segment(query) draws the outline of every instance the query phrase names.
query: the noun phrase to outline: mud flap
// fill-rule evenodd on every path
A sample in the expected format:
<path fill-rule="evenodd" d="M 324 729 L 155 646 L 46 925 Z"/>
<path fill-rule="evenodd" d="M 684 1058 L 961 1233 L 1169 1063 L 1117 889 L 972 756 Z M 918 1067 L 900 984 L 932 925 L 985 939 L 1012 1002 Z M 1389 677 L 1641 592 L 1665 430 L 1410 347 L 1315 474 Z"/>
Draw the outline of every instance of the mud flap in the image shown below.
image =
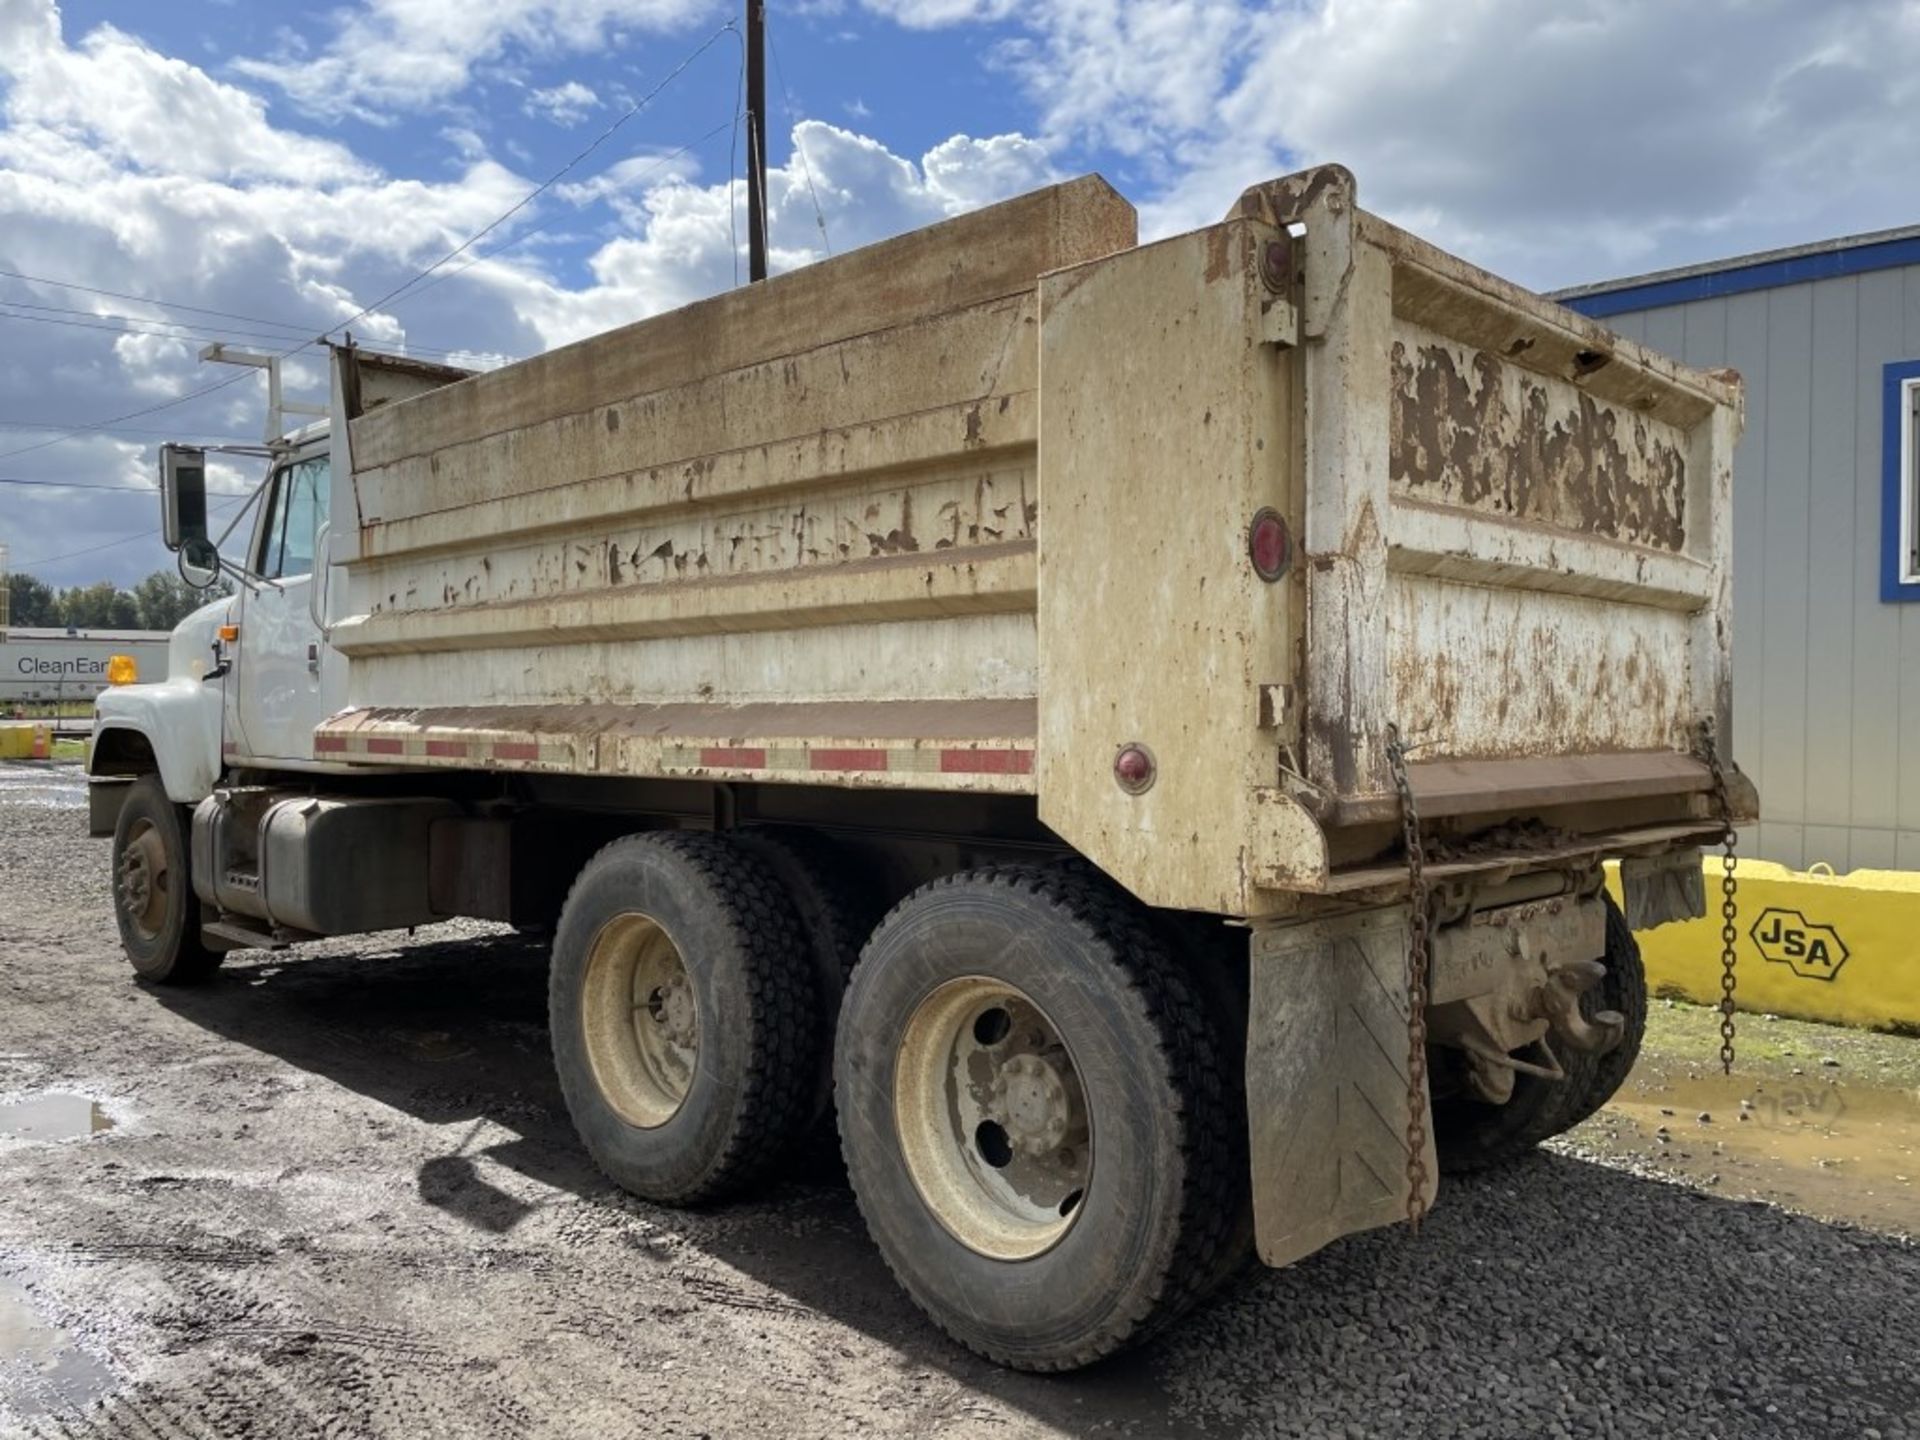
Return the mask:
<path fill-rule="evenodd" d="M 1251 987 L 1246 1076 L 1257 1249 L 1263 1262 L 1276 1267 L 1300 1259 L 1343 1235 L 1404 1220 L 1407 1210 L 1407 911 L 1399 907 L 1254 932 L 1251 942 Z M 1430 1102 L 1421 1096 L 1429 1202 L 1437 1184 Z"/>

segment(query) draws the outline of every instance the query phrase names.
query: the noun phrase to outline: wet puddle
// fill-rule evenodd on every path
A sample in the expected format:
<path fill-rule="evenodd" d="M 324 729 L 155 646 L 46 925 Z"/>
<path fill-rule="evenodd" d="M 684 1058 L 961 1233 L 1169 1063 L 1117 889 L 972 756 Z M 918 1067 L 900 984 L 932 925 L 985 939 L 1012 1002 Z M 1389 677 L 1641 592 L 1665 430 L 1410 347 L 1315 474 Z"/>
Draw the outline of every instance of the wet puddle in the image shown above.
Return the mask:
<path fill-rule="evenodd" d="M 0 1106 L 0 1136 L 47 1141 L 87 1137 L 113 1128 L 113 1122 L 98 1103 L 86 1097 L 66 1094 L 44 1094 Z"/>
<path fill-rule="evenodd" d="M 13 1282 L 0 1276 L 0 1410 L 9 1410 L 20 1419 L 62 1410 L 78 1409 L 111 1387 L 115 1377 L 106 1363 L 79 1348 L 69 1335 L 44 1320 L 33 1307 L 27 1294 Z"/>
<path fill-rule="evenodd" d="M 40 761 L 0 762 L 0 803 L 60 809 L 84 809 L 87 803 L 87 787 L 82 767 L 67 763 Z"/>
<path fill-rule="evenodd" d="M 1652 1073 L 1637 1073 L 1605 1114 L 1626 1118 L 1636 1133 L 1631 1147 L 1663 1167 L 1712 1184 L 1719 1192 L 1768 1199 L 1816 1216 L 1909 1232 L 1920 1232 L 1920 1089 L 1834 1078 Z M 1620 1149 L 1630 1137 L 1616 1133 L 1609 1140 Z"/>

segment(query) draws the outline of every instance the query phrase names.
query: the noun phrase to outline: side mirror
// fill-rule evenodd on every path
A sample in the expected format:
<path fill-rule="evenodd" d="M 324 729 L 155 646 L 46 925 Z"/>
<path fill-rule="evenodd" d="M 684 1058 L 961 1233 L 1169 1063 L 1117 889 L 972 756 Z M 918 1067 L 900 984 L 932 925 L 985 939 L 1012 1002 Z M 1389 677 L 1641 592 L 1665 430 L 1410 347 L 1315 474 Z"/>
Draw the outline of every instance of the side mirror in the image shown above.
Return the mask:
<path fill-rule="evenodd" d="M 166 546 L 177 553 L 179 572 L 184 582 L 196 589 L 207 589 L 219 578 L 220 564 L 217 548 L 209 533 L 207 521 L 205 452 L 197 447 L 169 444 L 161 448 L 162 539 Z"/>
<path fill-rule="evenodd" d="M 177 556 L 177 568 L 184 583 L 196 590 L 208 589 L 219 579 L 220 563 L 217 546 L 208 538 L 183 541 Z"/>

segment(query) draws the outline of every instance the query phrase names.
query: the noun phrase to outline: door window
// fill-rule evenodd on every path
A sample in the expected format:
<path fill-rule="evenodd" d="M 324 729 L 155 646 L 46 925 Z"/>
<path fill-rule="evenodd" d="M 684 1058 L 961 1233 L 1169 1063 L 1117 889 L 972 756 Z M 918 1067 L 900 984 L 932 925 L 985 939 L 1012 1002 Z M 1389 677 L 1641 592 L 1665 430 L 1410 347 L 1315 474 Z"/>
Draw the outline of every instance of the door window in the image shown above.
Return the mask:
<path fill-rule="evenodd" d="M 277 472 L 265 520 L 259 573 L 263 578 L 278 579 L 309 575 L 314 569 L 316 537 L 326 518 L 330 486 L 328 457 L 320 456 L 294 462 Z"/>

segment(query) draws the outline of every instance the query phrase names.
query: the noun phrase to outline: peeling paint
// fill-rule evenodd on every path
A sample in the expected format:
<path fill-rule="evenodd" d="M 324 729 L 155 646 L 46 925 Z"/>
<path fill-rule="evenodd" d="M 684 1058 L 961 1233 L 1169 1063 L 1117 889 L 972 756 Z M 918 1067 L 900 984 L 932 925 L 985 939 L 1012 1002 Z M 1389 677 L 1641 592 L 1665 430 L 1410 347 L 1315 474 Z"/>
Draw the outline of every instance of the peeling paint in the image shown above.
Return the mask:
<path fill-rule="evenodd" d="M 1683 435 L 1672 427 L 1598 402 L 1578 387 L 1403 324 L 1392 341 L 1391 479 L 1413 496 L 1679 553 L 1686 546 L 1686 464 Z M 1610 358 L 1595 351 L 1581 373 L 1597 372 Z"/>

